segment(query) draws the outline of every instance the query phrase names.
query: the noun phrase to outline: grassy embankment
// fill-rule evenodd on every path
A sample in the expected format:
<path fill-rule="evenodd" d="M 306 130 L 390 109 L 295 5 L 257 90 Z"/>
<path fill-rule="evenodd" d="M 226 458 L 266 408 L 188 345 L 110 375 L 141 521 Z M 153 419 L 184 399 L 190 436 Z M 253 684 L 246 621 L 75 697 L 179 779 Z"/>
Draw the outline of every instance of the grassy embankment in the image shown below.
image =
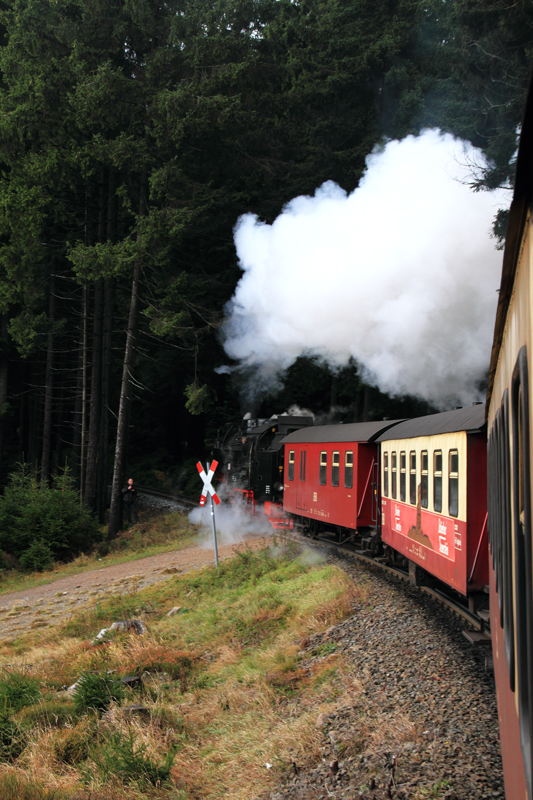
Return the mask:
<path fill-rule="evenodd" d="M 130 595 L 124 595 L 90 606 L 63 624 L 19 636 L 15 649 L 3 648 L 1 663 L 12 665 L 0 672 L 0 797 L 4 800 L 128 800 L 146 798 L 185 800 L 221 797 L 248 800 L 276 781 L 296 761 L 300 766 L 319 757 L 321 732 L 316 727 L 317 715 L 349 701 L 356 682 L 342 656 L 330 649 L 304 670 L 299 654 L 301 641 L 352 613 L 354 600 L 365 602 L 365 584 L 355 588 L 341 571 L 325 564 L 307 565 L 293 553 L 251 552 L 244 549 L 233 559 L 222 563 L 218 570 L 210 568 L 167 580 Z M 103 626 L 127 617 L 144 617 L 149 629 L 146 635 L 119 633 L 110 642 L 96 647 L 91 639 Z M 124 688 L 121 677 L 144 676 L 136 688 Z M 87 676 L 73 696 L 61 691 L 82 676 Z M 141 704 L 144 710 L 128 716 L 127 705 Z M 167 618 L 167 611 L 178 605 L 180 612 Z"/>

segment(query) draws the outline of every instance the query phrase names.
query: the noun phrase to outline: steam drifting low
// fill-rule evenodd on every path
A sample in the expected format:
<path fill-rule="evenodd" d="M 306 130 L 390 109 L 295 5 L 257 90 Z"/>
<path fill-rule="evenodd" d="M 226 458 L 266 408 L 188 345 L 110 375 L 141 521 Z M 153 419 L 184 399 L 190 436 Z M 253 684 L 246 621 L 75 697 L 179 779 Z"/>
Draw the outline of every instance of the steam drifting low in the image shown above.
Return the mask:
<path fill-rule="evenodd" d="M 243 274 L 228 308 L 228 320 L 225 327 L 225 348 L 228 355 L 253 371 L 255 387 L 270 385 L 299 355 L 316 354 L 334 367 L 346 364 L 351 356 L 361 364 L 366 378 L 391 394 L 415 393 L 443 408 L 458 401 L 465 403 L 478 399 L 476 386 L 488 366 L 502 258 L 489 234 L 496 210 L 509 204 L 508 192 L 473 192 L 468 186 L 474 164 L 483 164 L 483 155 L 469 144 L 435 130 L 390 143 L 367 158 L 367 170 L 358 188 L 349 196 L 334 182 L 323 183 L 313 197 L 301 196 L 291 201 L 271 226 L 260 222 L 252 213 L 239 218 L 235 231 L 235 243 Z"/>

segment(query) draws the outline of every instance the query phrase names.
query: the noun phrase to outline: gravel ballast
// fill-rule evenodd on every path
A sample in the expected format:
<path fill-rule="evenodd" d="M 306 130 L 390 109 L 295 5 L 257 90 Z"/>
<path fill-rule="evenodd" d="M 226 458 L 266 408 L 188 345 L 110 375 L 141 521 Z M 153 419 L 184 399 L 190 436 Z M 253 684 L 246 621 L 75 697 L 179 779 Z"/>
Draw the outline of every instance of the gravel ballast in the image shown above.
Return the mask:
<path fill-rule="evenodd" d="M 328 558 L 365 587 L 364 600 L 356 603 L 354 616 L 303 643 L 299 666 L 312 670 L 318 658 L 326 660 L 342 654 L 355 684 L 350 703 L 317 718 L 317 727 L 321 732 L 321 758 L 314 764 L 296 749 L 294 763 L 275 790 L 260 794 L 260 800 L 302 800 L 372 798 L 471 800 L 504 798 L 497 712 L 493 673 L 484 666 L 491 648 L 471 646 L 463 635 L 464 621 L 417 588 L 359 562 L 330 554 Z"/>

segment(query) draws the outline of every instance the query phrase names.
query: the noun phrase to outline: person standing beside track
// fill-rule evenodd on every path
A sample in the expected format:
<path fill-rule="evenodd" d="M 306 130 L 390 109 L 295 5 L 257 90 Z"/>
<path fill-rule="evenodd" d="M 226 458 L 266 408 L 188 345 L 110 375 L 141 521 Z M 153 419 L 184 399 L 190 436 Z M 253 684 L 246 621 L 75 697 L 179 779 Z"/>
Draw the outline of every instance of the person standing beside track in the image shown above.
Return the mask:
<path fill-rule="evenodd" d="M 122 490 L 122 497 L 126 520 L 128 526 L 132 526 L 132 517 L 133 519 L 133 524 L 137 524 L 139 521 L 135 506 L 136 490 L 133 485 L 133 479 L 129 478 L 126 484 Z"/>

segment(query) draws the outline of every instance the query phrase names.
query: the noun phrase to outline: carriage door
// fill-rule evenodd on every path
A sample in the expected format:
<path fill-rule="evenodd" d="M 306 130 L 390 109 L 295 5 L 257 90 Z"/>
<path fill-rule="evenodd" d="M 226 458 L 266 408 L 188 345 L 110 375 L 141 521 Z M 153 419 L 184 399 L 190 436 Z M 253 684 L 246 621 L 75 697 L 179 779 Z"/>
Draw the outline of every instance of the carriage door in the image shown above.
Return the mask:
<path fill-rule="evenodd" d="M 299 451 L 299 470 L 297 476 L 298 480 L 296 482 L 296 508 L 302 510 L 307 510 L 306 497 L 307 460 L 307 448 L 304 444 Z"/>

